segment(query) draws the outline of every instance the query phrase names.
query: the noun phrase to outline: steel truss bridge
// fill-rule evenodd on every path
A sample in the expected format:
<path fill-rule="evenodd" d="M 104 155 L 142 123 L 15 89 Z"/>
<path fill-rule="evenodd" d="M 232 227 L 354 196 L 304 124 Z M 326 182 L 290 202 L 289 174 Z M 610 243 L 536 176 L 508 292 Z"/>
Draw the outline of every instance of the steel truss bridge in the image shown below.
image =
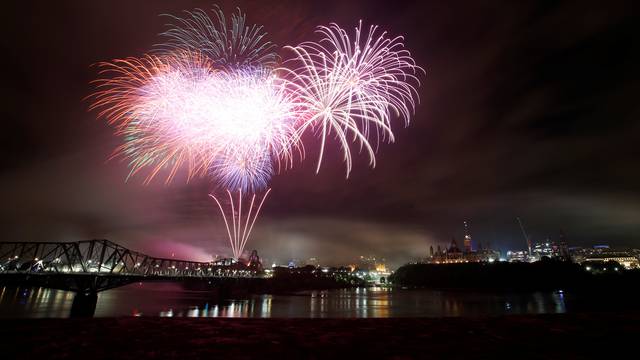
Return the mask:
<path fill-rule="evenodd" d="M 156 280 L 204 279 L 211 283 L 219 283 L 235 279 L 259 277 L 262 269 L 257 252 L 253 252 L 247 265 L 234 262 L 228 259 L 218 262 L 201 262 L 153 257 L 139 252 L 133 251 L 107 240 L 88 240 L 73 242 L 0 242 L 0 283 L 8 283 L 27 284 L 74 291 L 85 294 L 94 293 L 134 282 Z"/>

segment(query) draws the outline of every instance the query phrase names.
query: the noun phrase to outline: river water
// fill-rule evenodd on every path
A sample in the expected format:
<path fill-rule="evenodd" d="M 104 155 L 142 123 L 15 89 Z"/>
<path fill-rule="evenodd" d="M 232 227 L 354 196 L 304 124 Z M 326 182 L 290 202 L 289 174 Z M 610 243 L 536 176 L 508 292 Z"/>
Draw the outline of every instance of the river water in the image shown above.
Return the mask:
<path fill-rule="evenodd" d="M 99 293 L 94 317 L 128 316 L 220 317 L 279 318 L 359 318 L 468 316 L 475 317 L 520 314 L 565 313 L 572 298 L 561 292 L 509 293 L 485 293 L 425 290 L 409 290 L 378 288 L 364 288 L 301 292 L 289 295 L 254 295 L 244 299 L 216 301 L 209 292 L 188 290 L 176 283 L 137 283 Z M 42 288 L 0 287 L 0 318 L 16 318 L 69 317 L 74 296 L 72 292 Z"/>

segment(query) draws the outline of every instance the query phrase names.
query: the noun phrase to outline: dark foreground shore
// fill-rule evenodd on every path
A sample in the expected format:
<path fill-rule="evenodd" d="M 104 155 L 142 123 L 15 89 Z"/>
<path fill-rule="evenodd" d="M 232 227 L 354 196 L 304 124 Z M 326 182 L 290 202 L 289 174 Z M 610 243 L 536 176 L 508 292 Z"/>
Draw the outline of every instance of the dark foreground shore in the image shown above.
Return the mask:
<path fill-rule="evenodd" d="M 610 358 L 615 354 L 628 353 L 634 359 L 638 354 L 637 345 L 640 338 L 640 313 L 592 313 L 592 314 L 513 316 L 493 318 L 446 318 L 346 319 L 243 319 L 133 318 L 11 320 L 0 320 L 1 358 L 46 359 L 185 359 L 246 358 L 316 359 L 443 358 L 463 359 L 476 358 L 543 358 L 547 359 Z"/>

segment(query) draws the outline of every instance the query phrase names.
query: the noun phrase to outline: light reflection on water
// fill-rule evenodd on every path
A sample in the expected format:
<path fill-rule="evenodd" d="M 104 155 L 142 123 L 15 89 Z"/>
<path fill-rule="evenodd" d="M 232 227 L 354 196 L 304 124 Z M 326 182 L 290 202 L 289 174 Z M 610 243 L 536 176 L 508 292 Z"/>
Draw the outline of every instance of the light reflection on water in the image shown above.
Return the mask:
<path fill-rule="evenodd" d="M 99 293 L 95 317 L 124 316 L 202 317 L 310 318 L 431 317 L 456 316 L 492 316 L 518 314 L 566 313 L 565 294 L 557 292 L 520 293 L 516 294 L 459 292 L 428 290 L 405 290 L 378 288 L 365 288 L 303 292 L 291 295 L 254 295 L 246 299 L 218 302 L 210 292 L 186 290 L 176 283 L 148 283 L 130 285 Z M 68 317 L 74 297 L 72 292 L 42 288 L 27 288 L 1 287 L 0 292 L 0 317 Z"/>

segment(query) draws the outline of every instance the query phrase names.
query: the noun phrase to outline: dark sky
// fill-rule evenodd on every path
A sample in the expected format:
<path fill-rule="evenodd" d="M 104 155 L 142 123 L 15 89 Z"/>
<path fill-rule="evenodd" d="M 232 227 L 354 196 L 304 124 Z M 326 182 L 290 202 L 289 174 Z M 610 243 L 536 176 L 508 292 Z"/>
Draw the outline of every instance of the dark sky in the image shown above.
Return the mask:
<path fill-rule="evenodd" d="M 307 142 L 308 160 L 296 169 L 276 176 L 272 182 L 273 191 L 248 247 L 271 259 L 319 257 L 321 262 L 347 262 L 359 255 L 385 256 L 395 265 L 426 254 L 429 246 L 462 237 L 462 220 L 469 220 L 474 240 L 505 250 L 524 247 L 524 241 L 514 217 L 521 216 L 534 241 L 565 232 L 571 245 L 640 246 L 640 172 L 638 168 L 640 44 L 634 31 L 640 20 L 632 11 L 633 2 L 541 1 L 470 2 L 414 1 L 318 1 L 314 2 L 218 1 L 227 14 L 238 6 L 248 13 L 248 21 L 264 25 L 274 42 L 283 46 L 314 38 L 313 27 L 334 21 L 350 29 L 361 19 L 367 24 L 377 24 L 394 35 L 403 35 L 417 62 L 426 69 L 415 118 L 407 129 L 399 120 L 395 125 L 396 143 L 381 145 L 376 169 L 369 169 L 366 156 L 357 157 L 354 171 L 347 181 L 339 152 L 329 152 L 319 176 L 314 171 L 318 142 Z M 213 186 L 208 179 L 166 186 L 160 181 L 145 187 L 139 177 L 125 184 L 126 163 L 105 160 L 119 142 L 110 128 L 87 109 L 92 80 L 97 77 L 96 62 L 131 56 L 140 56 L 155 45 L 166 21 L 160 14 L 214 5 L 209 1 L 18 1 L 4 7 L 0 41 L 2 67 L 0 153 L 0 239 L 55 241 L 108 238 L 135 249 L 162 256 L 168 254 L 205 260 L 228 249 L 215 204 L 206 196 Z"/>

